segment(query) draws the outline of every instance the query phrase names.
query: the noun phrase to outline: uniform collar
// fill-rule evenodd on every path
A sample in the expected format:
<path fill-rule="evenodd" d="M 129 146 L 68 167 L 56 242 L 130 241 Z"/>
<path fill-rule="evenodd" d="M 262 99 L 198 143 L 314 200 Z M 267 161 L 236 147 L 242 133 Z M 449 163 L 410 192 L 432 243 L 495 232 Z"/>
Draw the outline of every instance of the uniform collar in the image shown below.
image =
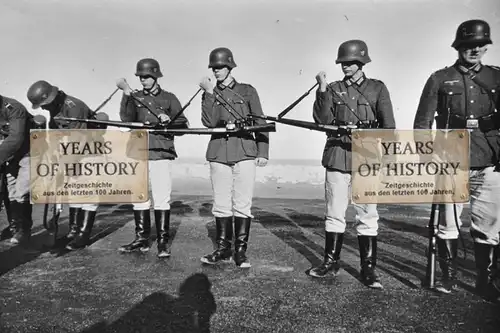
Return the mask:
<path fill-rule="evenodd" d="M 360 70 L 350 77 L 344 77 L 343 81 L 345 82 L 347 86 L 352 86 L 350 85 L 356 84 L 357 86 L 361 86 L 361 85 L 366 79 L 365 73 Z"/>
<path fill-rule="evenodd" d="M 162 89 L 161 88 L 159 84 L 157 84 L 155 90 L 149 91 L 143 89 L 143 90 L 144 95 L 151 95 L 155 96 L 159 95 Z"/>
<path fill-rule="evenodd" d="M 221 90 L 225 90 L 223 89 L 228 88 L 233 89 L 234 87 L 237 83 L 237 81 L 233 78 L 231 82 L 227 85 L 219 84 L 218 82 L 217 87 Z"/>
<path fill-rule="evenodd" d="M 470 67 L 465 67 L 463 64 L 462 65 L 458 59 L 455 63 L 455 66 L 460 73 L 465 74 L 474 74 L 472 75 L 479 73 L 483 67 L 484 66 L 480 63 L 474 64 L 474 65 Z"/>

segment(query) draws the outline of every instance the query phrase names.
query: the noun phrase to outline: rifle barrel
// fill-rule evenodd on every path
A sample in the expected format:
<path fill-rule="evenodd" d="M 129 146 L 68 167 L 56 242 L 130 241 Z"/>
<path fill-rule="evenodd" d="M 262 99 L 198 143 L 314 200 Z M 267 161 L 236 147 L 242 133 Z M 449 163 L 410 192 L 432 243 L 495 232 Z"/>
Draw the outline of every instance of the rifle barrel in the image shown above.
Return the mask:
<path fill-rule="evenodd" d="M 306 97 L 315 87 L 319 85 L 318 81 L 317 83 L 313 86 L 306 92 L 294 102 L 284 110 L 278 115 L 278 118 L 282 118 Z"/>
<path fill-rule="evenodd" d="M 286 119 L 263 115 L 261 116 L 251 115 L 251 117 L 259 118 L 289 125 L 308 129 L 317 131 L 326 132 L 333 132 L 341 130 L 345 130 L 354 129 L 358 127 L 354 125 L 350 126 L 343 126 L 329 125 L 319 124 L 312 122 L 303 121 L 292 119 Z"/>
<path fill-rule="evenodd" d="M 269 123 L 260 125 L 252 126 L 237 127 L 234 129 L 228 129 L 224 127 L 218 128 L 185 128 L 180 129 L 172 128 L 168 128 L 145 124 L 137 122 L 127 122 L 111 121 L 75 118 L 56 117 L 53 119 L 60 120 L 82 122 L 94 124 L 105 124 L 111 126 L 122 127 L 132 129 L 139 129 L 146 130 L 153 133 L 162 133 L 183 135 L 188 134 L 210 135 L 220 133 L 226 133 L 231 134 L 245 131 L 250 132 L 275 132 L 275 123 Z"/>

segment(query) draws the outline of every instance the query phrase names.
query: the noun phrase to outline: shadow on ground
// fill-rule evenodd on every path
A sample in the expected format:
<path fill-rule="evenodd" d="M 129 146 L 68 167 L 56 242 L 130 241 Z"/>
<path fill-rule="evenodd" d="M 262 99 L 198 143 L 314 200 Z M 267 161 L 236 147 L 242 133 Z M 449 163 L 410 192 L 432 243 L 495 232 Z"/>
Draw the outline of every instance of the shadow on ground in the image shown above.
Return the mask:
<path fill-rule="evenodd" d="M 48 254 L 56 257 L 63 256 L 71 251 L 64 249 L 68 242 L 65 237 L 68 230 L 68 217 L 66 213 L 66 216 L 61 216 L 59 223 L 59 229 L 56 240 L 55 234 L 46 230 L 39 223 L 33 227 L 33 235 L 28 244 L 20 245 L 12 245 L 8 244 L 8 240 L 4 240 L 0 249 L 0 276 L 19 266 L 36 259 L 43 254 Z M 115 205 L 103 205 L 98 208 L 95 224 L 92 233 L 89 246 L 97 241 L 106 237 L 122 227 L 133 219 L 133 212 L 131 204 L 124 204 L 111 209 Z M 192 207 L 180 201 L 171 202 L 171 214 L 172 218 L 176 215 L 182 215 L 193 212 Z M 170 231 L 170 243 L 174 240 L 181 221 L 172 221 Z M 152 214 L 152 240 L 154 241 L 156 237 L 154 226 L 154 214 Z M 33 218 L 37 216 L 37 212 L 33 212 Z M 132 241 L 133 235 L 130 236 Z"/>
<path fill-rule="evenodd" d="M 216 305 L 214 297 L 211 291 L 211 283 L 206 275 L 201 273 L 196 273 L 187 278 L 179 288 L 179 296 L 177 297 L 160 292 L 152 293 L 118 319 L 109 324 L 105 322 L 100 322 L 80 332 L 81 333 L 109 333 L 113 332 L 120 333 L 144 332 L 153 333 L 210 333 L 210 319 L 216 310 Z"/>
<path fill-rule="evenodd" d="M 427 226 L 421 226 L 404 222 L 400 220 L 392 220 L 381 217 L 379 226 L 384 235 L 378 237 L 379 244 L 385 244 L 406 250 L 413 255 L 409 256 L 387 251 L 378 246 L 377 269 L 391 276 L 410 288 L 419 290 L 425 282 L 426 274 L 426 265 L 411 259 L 419 256 L 425 259 L 426 253 L 426 243 L 428 235 Z M 324 253 L 324 244 L 317 244 L 309 239 L 303 230 L 307 230 L 324 239 L 324 220 L 322 216 L 304 213 L 291 209 L 285 209 L 283 215 L 263 210 L 258 207 L 254 208 L 256 217 L 263 226 L 302 255 L 311 263 L 311 267 L 317 266 L 322 262 Z M 475 267 L 473 259 L 472 240 L 462 233 L 465 243 L 467 256 L 465 260 L 462 255 L 458 260 L 460 274 L 471 279 L 475 277 Z M 341 252 L 350 252 L 358 256 L 359 247 L 356 233 L 352 222 L 348 222 L 344 238 L 344 245 Z M 349 265 L 343 261 L 341 253 L 341 267 L 354 277 L 360 280 L 359 267 Z M 472 285 L 460 281 L 458 286 L 472 293 L 474 292 Z M 419 286 L 403 275 L 411 275 L 420 281 Z M 418 240 L 408 236 L 407 232 L 412 233 L 425 239 Z M 347 220 L 353 220 L 353 216 L 349 216 Z M 352 215 L 352 211 L 347 214 Z"/>

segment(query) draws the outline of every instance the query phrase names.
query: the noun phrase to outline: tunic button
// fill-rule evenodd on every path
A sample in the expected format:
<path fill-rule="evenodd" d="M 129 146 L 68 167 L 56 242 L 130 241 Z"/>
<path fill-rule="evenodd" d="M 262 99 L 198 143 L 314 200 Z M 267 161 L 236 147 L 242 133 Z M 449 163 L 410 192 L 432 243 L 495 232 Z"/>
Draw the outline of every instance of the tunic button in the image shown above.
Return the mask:
<path fill-rule="evenodd" d="M 474 103 L 474 100 L 469 101 L 472 103 Z"/>
<path fill-rule="evenodd" d="M 470 86 L 471 89 L 475 88 L 473 87 L 475 86 Z"/>

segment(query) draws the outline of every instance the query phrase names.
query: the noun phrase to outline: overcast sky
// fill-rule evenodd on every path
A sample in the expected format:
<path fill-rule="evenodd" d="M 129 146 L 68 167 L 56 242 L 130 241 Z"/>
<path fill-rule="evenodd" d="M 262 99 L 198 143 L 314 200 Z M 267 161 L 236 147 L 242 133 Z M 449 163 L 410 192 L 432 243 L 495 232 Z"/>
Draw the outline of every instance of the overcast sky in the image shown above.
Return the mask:
<path fill-rule="evenodd" d="M 160 82 L 163 88 L 177 95 L 183 105 L 195 94 L 200 79 L 212 72 L 207 68 L 209 52 L 214 48 L 224 46 L 232 49 L 237 67 L 232 73 L 238 81 L 252 84 L 258 91 L 265 114 L 275 116 L 316 83 L 315 76 L 319 71 L 326 70 L 328 81 L 338 80 L 343 76 L 339 66 L 335 64 L 338 47 L 344 40 L 361 39 L 367 43 L 372 61 L 364 68 L 367 76 L 384 81 L 391 94 L 398 129 L 411 128 L 419 97 L 426 80 L 433 71 L 452 64 L 456 58 L 456 51 L 451 47 L 457 26 L 464 20 L 478 18 L 486 20 L 491 25 L 493 42 L 484 59 L 485 64 L 500 65 L 500 1 L 494 0 L 281 0 L 272 1 L 214 0 L 175 1 L 85 0 L 43 1 L 39 0 L 0 0 L 0 26 L 2 33 L 1 94 L 17 99 L 31 109 L 25 93 L 32 83 L 41 79 L 51 82 L 69 94 L 84 100 L 91 108 L 97 107 L 115 88 L 116 79 L 124 76 L 133 88 L 141 88 L 134 74 L 136 62 L 143 57 L 153 57 L 159 61 L 164 75 Z M 324 133 L 277 124 L 277 133 L 271 133 L 270 157 L 315 159 L 320 161 L 325 141 Z M 175 140 L 180 157 L 204 157 L 208 136 L 184 136 Z M 287 116 L 311 122 L 314 91 Z M 201 127 L 201 102 L 199 94 L 185 111 L 192 127 Z M 103 110 L 113 119 L 118 119 L 120 94 L 116 94 Z"/>

